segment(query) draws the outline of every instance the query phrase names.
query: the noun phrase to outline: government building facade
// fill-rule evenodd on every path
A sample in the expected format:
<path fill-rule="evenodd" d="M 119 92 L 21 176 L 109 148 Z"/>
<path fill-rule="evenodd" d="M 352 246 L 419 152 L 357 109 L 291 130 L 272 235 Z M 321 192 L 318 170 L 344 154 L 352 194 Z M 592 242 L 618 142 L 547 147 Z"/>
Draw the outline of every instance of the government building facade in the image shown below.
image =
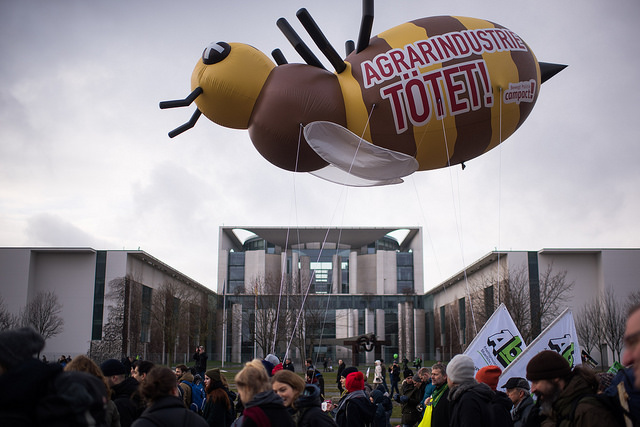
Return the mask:
<path fill-rule="evenodd" d="M 372 363 L 376 357 L 391 361 L 395 354 L 410 360 L 425 351 L 425 322 L 422 229 L 417 227 L 362 228 L 278 227 L 222 226 L 220 230 L 218 257 L 218 323 L 223 331 L 217 342 L 217 352 L 225 361 L 240 362 L 272 352 L 282 358 L 286 354 L 296 361 L 312 356 L 315 360 L 344 359 L 346 363 Z M 356 343 L 363 335 L 367 335 L 367 342 Z"/>

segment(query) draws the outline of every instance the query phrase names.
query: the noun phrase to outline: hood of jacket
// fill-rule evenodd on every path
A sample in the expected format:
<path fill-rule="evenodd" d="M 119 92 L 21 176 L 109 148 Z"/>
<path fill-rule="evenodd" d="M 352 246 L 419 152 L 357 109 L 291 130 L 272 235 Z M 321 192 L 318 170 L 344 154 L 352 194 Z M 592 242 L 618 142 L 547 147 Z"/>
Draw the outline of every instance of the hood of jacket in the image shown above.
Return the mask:
<path fill-rule="evenodd" d="M 116 385 L 114 385 L 110 388 L 113 390 L 113 400 L 120 398 L 129 398 L 137 391 L 139 383 L 136 379 L 132 377 L 128 377 L 123 381 Z"/>
<path fill-rule="evenodd" d="M 254 406 L 273 405 L 285 407 L 283 401 L 281 397 L 271 390 L 261 392 L 255 395 L 251 401 L 245 404 L 245 408 L 253 407 Z"/>
<path fill-rule="evenodd" d="M 306 384 L 303 393 L 299 397 L 294 403 L 295 408 L 300 409 L 315 406 L 320 407 L 322 401 L 319 387 L 314 384 Z"/>
<path fill-rule="evenodd" d="M 459 400 L 464 393 L 468 392 L 472 392 L 483 400 L 485 400 L 488 402 L 492 400 L 494 393 L 492 389 L 488 385 L 472 380 L 455 386 L 451 388 L 448 397 L 451 402 L 455 402 Z"/>
<path fill-rule="evenodd" d="M 192 383 L 194 383 L 194 378 L 193 374 L 189 371 L 185 371 L 187 372 L 183 373 L 179 380 L 180 382 L 183 381 L 188 381 Z"/>

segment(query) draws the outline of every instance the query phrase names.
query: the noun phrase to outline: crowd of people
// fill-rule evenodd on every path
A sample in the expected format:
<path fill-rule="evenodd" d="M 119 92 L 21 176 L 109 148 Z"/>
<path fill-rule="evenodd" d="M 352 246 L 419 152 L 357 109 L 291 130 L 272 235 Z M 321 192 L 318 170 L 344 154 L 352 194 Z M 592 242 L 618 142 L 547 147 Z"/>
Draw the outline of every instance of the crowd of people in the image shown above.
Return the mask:
<path fill-rule="evenodd" d="M 388 371 L 383 360 L 376 360 L 371 385 L 365 373 L 338 360 L 336 384 L 340 399 L 325 399 L 324 375 L 315 368 L 311 359 L 306 360 L 304 376 L 296 373 L 291 359 L 279 360 L 274 354 L 247 362 L 234 378 L 237 393 L 232 391 L 223 371 L 217 368 L 207 369 L 207 356 L 203 347 L 198 346 L 193 357 L 196 366 L 177 365 L 174 369 L 131 358 L 106 360 L 99 365 L 87 356 L 65 357 L 63 363 L 47 363 L 34 357 L 44 349 L 44 339 L 30 327 L 0 332 L 0 426 L 81 426 L 130 427 L 173 426 L 216 427 L 390 427 L 394 400 L 401 408 L 401 427 L 443 427 L 610 426 L 638 426 L 640 421 L 640 305 L 630 311 L 624 336 L 625 348 L 622 362 L 626 367 L 616 375 L 596 374 L 589 368 L 579 365 L 572 368 L 568 361 L 556 351 L 546 350 L 534 356 L 527 365 L 525 377 L 502 378 L 501 368 L 492 365 L 476 370 L 473 360 L 465 354 L 455 355 L 448 364 L 436 363 L 429 368 L 415 364 L 416 374 L 395 359 Z"/>

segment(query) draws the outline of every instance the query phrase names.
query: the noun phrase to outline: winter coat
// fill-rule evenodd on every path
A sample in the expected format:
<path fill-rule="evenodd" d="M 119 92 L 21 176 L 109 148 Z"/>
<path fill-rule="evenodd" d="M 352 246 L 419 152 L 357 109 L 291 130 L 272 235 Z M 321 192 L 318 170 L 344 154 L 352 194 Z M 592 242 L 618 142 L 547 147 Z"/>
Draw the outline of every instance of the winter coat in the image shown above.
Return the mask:
<path fill-rule="evenodd" d="M 375 389 L 371 394 L 372 401 L 376 406 L 376 411 L 374 419 L 374 427 L 390 427 L 390 418 L 392 411 L 393 407 L 391 402 L 389 398 L 380 390 Z"/>
<path fill-rule="evenodd" d="M 364 427 L 372 425 L 375 415 L 376 407 L 369 399 L 363 390 L 357 390 L 343 396 L 338 405 L 335 418 L 336 424 L 340 427 Z"/>
<path fill-rule="evenodd" d="M 51 426 L 56 427 L 87 426 L 90 419 L 98 426 L 105 426 L 105 402 L 107 398 L 105 384 L 94 376 L 84 372 L 63 372 L 61 364 L 48 364 L 34 358 L 13 366 L 0 375 L 0 426 L 25 427 Z"/>
<path fill-rule="evenodd" d="M 514 422 L 514 427 L 524 427 L 531 411 L 534 405 L 534 401 L 530 395 L 526 395 L 518 404 L 513 410 L 512 414 L 512 418 Z"/>
<path fill-rule="evenodd" d="M 432 403 L 433 406 L 431 418 L 431 425 L 434 427 L 448 427 L 450 422 L 450 403 L 448 398 L 449 390 L 448 386 L 446 383 L 441 386 L 436 388 L 430 398 L 436 403 Z"/>
<path fill-rule="evenodd" d="M 416 383 L 405 381 L 402 385 L 400 390 L 402 395 L 401 399 L 402 405 L 402 413 L 401 422 L 402 424 L 413 425 L 420 421 L 422 416 L 420 411 L 418 411 L 417 406 L 421 403 L 421 399 L 423 394 L 423 389 L 420 385 L 416 387 Z"/>
<path fill-rule="evenodd" d="M 195 352 L 193 356 L 193 360 L 195 360 L 195 368 L 198 373 L 200 373 L 206 371 L 208 357 L 206 352 L 201 353 Z"/>
<path fill-rule="evenodd" d="M 542 422 L 542 426 L 553 426 L 566 427 L 570 426 L 583 427 L 612 426 L 616 424 L 615 417 L 606 409 L 593 399 L 583 399 L 575 407 L 575 411 L 573 417 L 573 424 L 571 421 L 571 413 L 573 409 L 575 401 L 586 395 L 593 395 L 598 391 L 591 387 L 583 377 L 578 374 L 574 374 L 552 405 L 553 411 L 551 416 Z"/>
<path fill-rule="evenodd" d="M 172 396 L 165 396 L 156 401 L 142 413 L 138 419 L 133 423 L 132 427 L 208 427 L 207 422 L 198 414 L 184 407 L 182 400 L 178 397 Z"/>
<path fill-rule="evenodd" d="M 189 408 L 191 404 L 192 400 L 192 389 L 190 385 L 182 382 L 187 381 L 193 384 L 194 382 L 194 376 L 189 371 L 185 371 L 187 372 L 183 373 L 179 380 L 179 385 L 181 392 L 182 397 L 185 407 Z"/>
<path fill-rule="evenodd" d="M 129 377 L 118 384 L 112 386 L 113 396 L 112 400 L 114 401 L 120 415 L 120 419 L 121 427 L 130 427 L 136 418 L 143 412 L 144 408 L 138 396 L 137 391 L 139 383 L 134 377 Z M 134 394 L 137 398 L 134 399 Z"/>
<path fill-rule="evenodd" d="M 450 427 L 465 427 L 469 426 L 478 427 L 497 427 L 512 426 L 512 421 L 508 411 L 501 402 L 491 403 L 497 398 L 500 400 L 496 393 L 487 385 L 474 380 L 452 387 L 449 392 L 449 399 L 451 407 L 450 422 Z M 493 413 L 499 413 L 503 411 L 507 412 L 497 421 Z"/>
<path fill-rule="evenodd" d="M 202 416 L 206 421 L 209 427 L 226 427 L 231 424 L 232 420 L 230 420 L 231 414 L 230 410 L 221 402 L 214 402 L 207 398 L 203 411 Z"/>
<path fill-rule="evenodd" d="M 114 400 L 108 400 L 106 408 L 106 419 L 105 417 L 107 427 L 121 427 L 120 416 L 117 407 L 113 401 Z"/>
<path fill-rule="evenodd" d="M 295 423 L 285 407 L 281 398 L 274 392 L 270 390 L 256 394 L 250 402 L 244 403 L 244 411 L 242 415 L 232 423 L 232 427 L 265 427 L 255 423 L 247 414 L 247 410 L 254 410 L 250 408 L 258 408 L 262 410 L 269 420 L 272 427 L 295 427 Z"/>
<path fill-rule="evenodd" d="M 322 401 L 319 388 L 315 385 L 311 384 L 307 384 L 303 392 L 300 396 L 294 403 L 294 408 L 292 416 L 297 427 L 335 427 L 336 424 L 332 417 L 321 409 L 321 405 Z"/>
<path fill-rule="evenodd" d="M 373 383 L 375 384 L 379 384 L 383 382 L 383 373 L 381 363 L 377 361 L 375 366 Z"/>

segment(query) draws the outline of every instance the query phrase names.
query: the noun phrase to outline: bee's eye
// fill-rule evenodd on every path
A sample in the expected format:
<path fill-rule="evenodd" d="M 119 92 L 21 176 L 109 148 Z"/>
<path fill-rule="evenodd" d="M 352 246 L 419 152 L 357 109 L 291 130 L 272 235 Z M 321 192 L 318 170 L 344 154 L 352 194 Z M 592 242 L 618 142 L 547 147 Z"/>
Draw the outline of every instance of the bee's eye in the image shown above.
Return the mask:
<path fill-rule="evenodd" d="M 205 49 L 202 55 L 203 62 L 208 65 L 214 64 L 219 62 L 226 58 L 230 54 L 231 47 L 228 43 L 224 42 L 210 43 Z"/>

